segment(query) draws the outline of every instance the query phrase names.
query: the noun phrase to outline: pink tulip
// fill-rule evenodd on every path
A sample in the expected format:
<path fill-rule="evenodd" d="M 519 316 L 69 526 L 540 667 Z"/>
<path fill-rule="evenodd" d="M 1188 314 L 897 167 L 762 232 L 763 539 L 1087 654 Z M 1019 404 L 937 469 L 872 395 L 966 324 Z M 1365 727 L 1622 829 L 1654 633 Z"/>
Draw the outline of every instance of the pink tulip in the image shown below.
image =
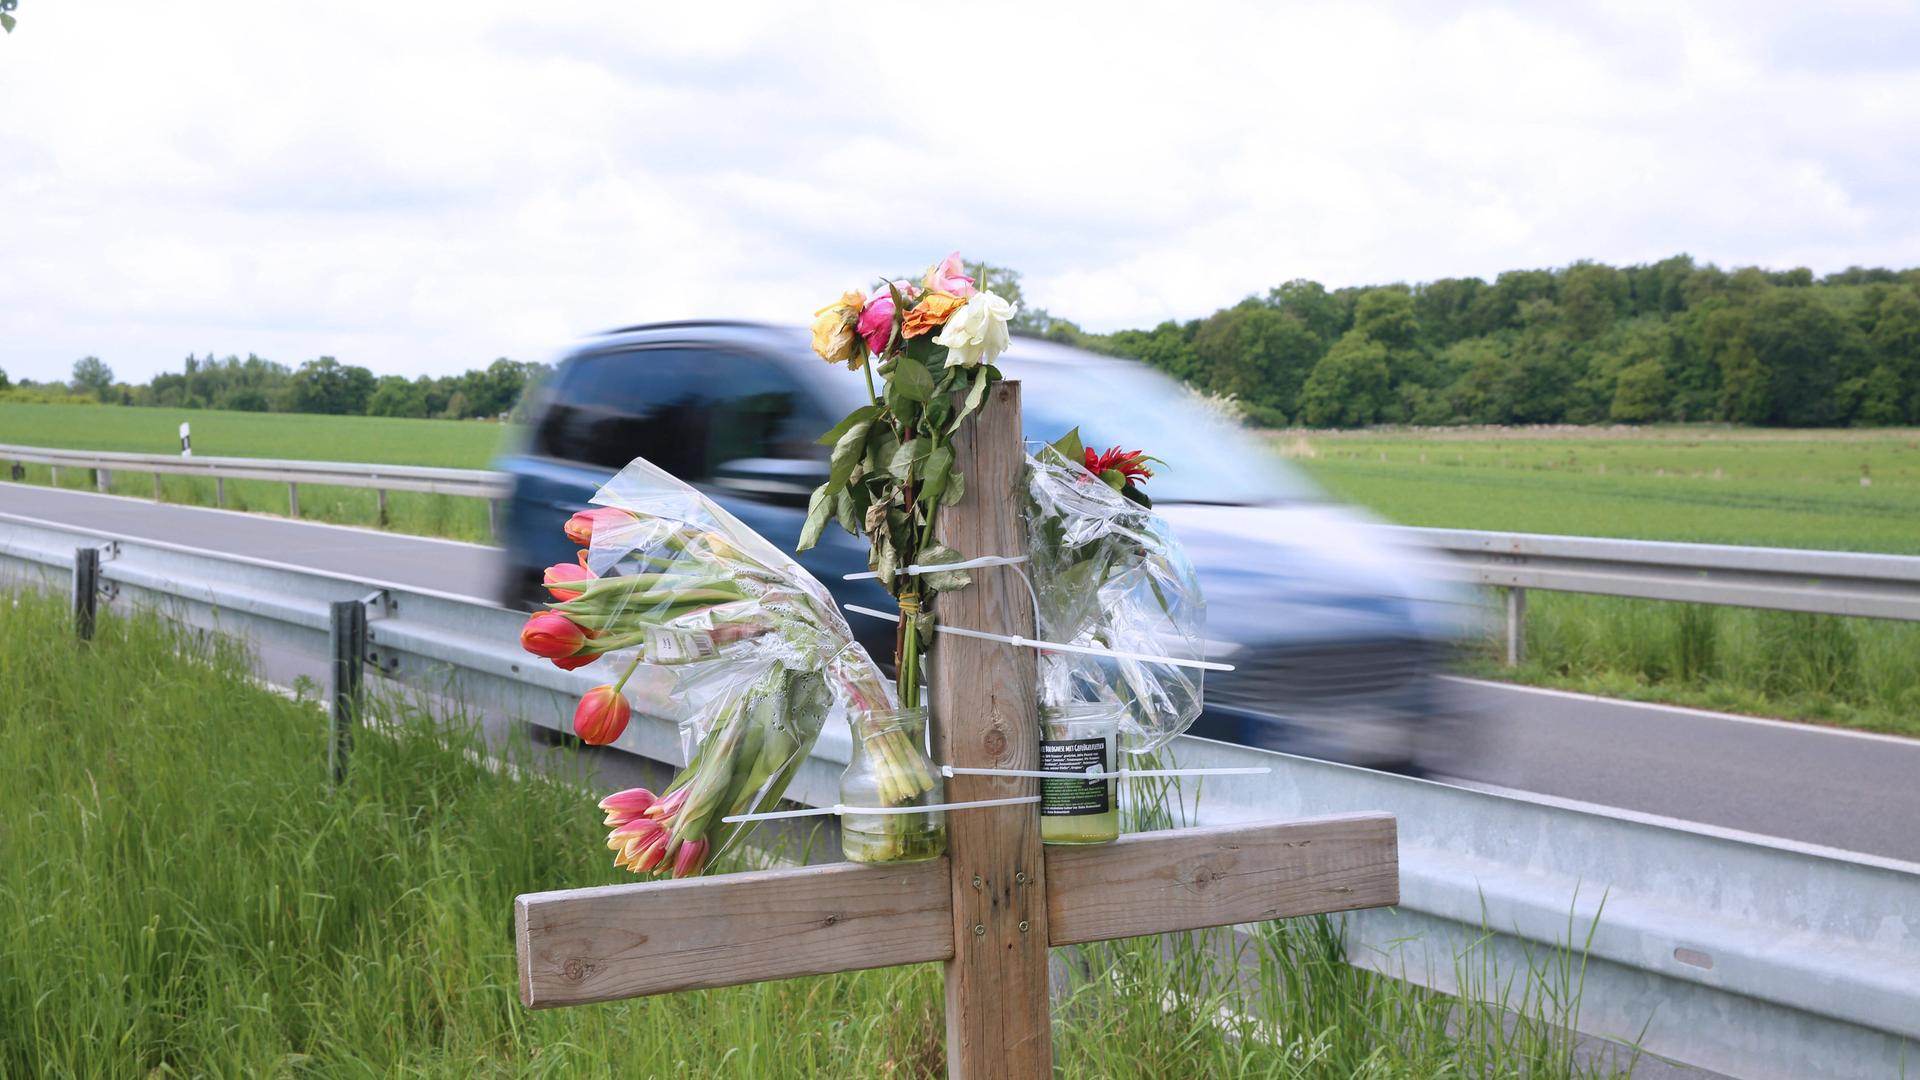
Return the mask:
<path fill-rule="evenodd" d="M 704 866 L 710 843 L 703 839 L 685 842 L 681 845 L 675 858 L 672 873 L 675 878 L 697 875 Z"/>
<path fill-rule="evenodd" d="M 650 790 L 643 788 L 632 788 L 611 794 L 599 802 L 598 806 L 607 812 L 605 824 L 610 827 L 617 827 L 644 816 L 644 812 L 656 802 L 657 798 Z"/>
<path fill-rule="evenodd" d="M 687 801 L 691 788 L 689 784 L 661 798 L 645 811 L 645 815 L 656 820 L 665 820 L 679 811 Z"/>
<path fill-rule="evenodd" d="M 580 652 L 587 640 L 586 631 L 558 612 L 541 612 L 531 617 L 521 631 L 520 640 L 524 649 L 532 654 L 548 658 L 570 657 Z"/>
<path fill-rule="evenodd" d="M 605 527 L 615 526 L 632 522 L 635 517 L 626 511 L 615 508 L 601 507 L 578 512 L 571 516 L 563 527 L 566 535 L 573 542 L 584 547 L 590 545 L 595 526 Z"/>
<path fill-rule="evenodd" d="M 922 282 L 929 291 L 944 292 L 963 298 L 971 297 L 976 292 L 974 279 L 964 274 L 964 263 L 956 250 L 940 262 L 930 267 Z"/>
<path fill-rule="evenodd" d="M 895 305 L 891 295 L 887 290 L 883 289 L 874 294 L 860 315 L 855 328 L 865 340 L 869 351 L 879 356 L 887 346 L 892 335 Z"/>
<path fill-rule="evenodd" d="M 618 689 L 611 685 L 602 685 L 589 690 L 581 699 L 574 715 L 574 731 L 584 741 L 593 745 L 603 745 L 613 742 L 627 727 L 631 714 L 631 707 Z"/>
<path fill-rule="evenodd" d="M 548 567 L 543 573 L 543 585 L 556 600 L 563 602 L 577 597 L 586 587 L 581 583 L 594 580 L 594 575 L 584 567 L 574 563 L 561 563 Z"/>

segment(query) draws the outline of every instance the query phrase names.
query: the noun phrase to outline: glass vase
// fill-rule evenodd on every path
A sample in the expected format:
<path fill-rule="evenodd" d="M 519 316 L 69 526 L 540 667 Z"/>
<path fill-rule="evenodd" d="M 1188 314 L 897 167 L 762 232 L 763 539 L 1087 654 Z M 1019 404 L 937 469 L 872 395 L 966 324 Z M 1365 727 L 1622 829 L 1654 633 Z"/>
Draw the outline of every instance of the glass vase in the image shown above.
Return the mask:
<path fill-rule="evenodd" d="M 850 717 L 851 757 L 840 786 L 840 803 L 846 807 L 898 810 L 944 802 L 944 782 L 924 750 L 928 719 L 927 707 L 877 712 L 856 712 Z M 842 851 L 848 861 L 863 863 L 895 863 L 924 861 L 944 854 L 948 845 L 944 810 L 918 812 L 876 813 L 843 812 L 840 822 Z"/>
<path fill-rule="evenodd" d="M 1086 779 L 1079 775 L 1090 771 L 1106 773 L 1117 769 L 1117 732 L 1125 707 L 1111 703 L 1078 703 L 1041 707 L 1040 771 L 1062 774 L 1059 779 L 1041 779 L 1040 830 L 1043 845 L 1085 845 L 1112 842 L 1120 835 L 1120 821 L 1116 782 L 1110 777 Z"/>

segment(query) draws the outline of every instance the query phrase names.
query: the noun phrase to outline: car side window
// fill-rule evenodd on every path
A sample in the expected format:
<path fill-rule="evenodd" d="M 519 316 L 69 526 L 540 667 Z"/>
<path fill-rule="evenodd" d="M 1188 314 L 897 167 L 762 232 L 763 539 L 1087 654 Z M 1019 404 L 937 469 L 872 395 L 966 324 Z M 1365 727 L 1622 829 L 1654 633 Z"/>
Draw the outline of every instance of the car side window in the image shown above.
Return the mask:
<path fill-rule="evenodd" d="M 634 458 L 643 457 L 685 481 L 705 480 L 715 466 L 746 458 L 801 458 L 818 456 L 823 450 L 813 442 L 828 425 L 822 411 L 796 379 L 773 360 L 719 348 L 672 346 L 588 354 L 577 358 L 557 381 L 535 435 L 536 449 L 544 455 L 617 470 Z"/>

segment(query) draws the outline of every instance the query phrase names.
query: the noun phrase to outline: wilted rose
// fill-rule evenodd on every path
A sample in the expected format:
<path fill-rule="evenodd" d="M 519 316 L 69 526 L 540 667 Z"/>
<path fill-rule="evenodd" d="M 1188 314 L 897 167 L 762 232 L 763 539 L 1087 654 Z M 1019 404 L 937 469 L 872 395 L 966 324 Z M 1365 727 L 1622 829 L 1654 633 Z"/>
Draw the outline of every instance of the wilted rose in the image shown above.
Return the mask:
<path fill-rule="evenodd" d="M 921 282 L 929 291 L 949 293 L 963 299 L 973 296 L 975 292 L 974 278 L 965 275 L 960 253 L 956 251 L 929 268 Z"/>
<path fill-rule="evenodd" d="M 978 292 L 947 323 L 934 343 L 949 348 L 946 366 L 976 367 L 982 363 L 992 363 L 1009 345 L 1008 323 L 1015 314 L 1016 307 L 992 292 Z"/>
<path fill-rule="evenodd" d="M 866 359 L 859 348 L 859 339 L 855 329 L 865 305 L 865 300 L 858 291 L 848 291 L 838 300 L 818 310 L 812 326 L 812 348 L 827 363 L 847 362 L 851 369 L 858 370 Z"/>
<path fill-rule="evenodd" d="M 928 292 L 918 304 L 907 311 L 903 321 L 903 338 L 913 338 L 937 329 L 966 304 L 965 300 L 953 294 L 942 292 Z"/>
<path fill-rule="evenodd" d="M 879 356 L 890 342 L 895 311 L 895 303 L 890 293 L 883 289 L 874 294 L 867 302 L 857 321 L 857 330 L 865 340 L 869 352 Z"/>

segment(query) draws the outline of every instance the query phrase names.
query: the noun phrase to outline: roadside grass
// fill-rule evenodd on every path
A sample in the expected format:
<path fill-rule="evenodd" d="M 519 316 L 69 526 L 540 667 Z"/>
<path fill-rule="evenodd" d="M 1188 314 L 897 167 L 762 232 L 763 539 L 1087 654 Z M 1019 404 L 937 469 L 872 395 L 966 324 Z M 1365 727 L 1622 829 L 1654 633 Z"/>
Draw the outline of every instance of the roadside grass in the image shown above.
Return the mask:
<path fill-rule="evenodd" d="M 0 598 L 0 770 L 0 1061 L 0 1075 L 150 1077 L 205 1075 L 936 1077 L 943 1069 L 940 970 L 924 965 L 540 1012 L 518 1005 L 510 903 L 517 892 L 614 883 L 590 795 L 568 776 L 485 767 L 482 741 L 470 725 L 388 701 L 374 706 L 381 728 L 358 739 L 347 784 L 326 781 L 324 723 L 312 702 L 288 699 L 253 683 L 243 648 L 142 614 L 104 616 L 92 645 L 72 645 L 62 603 L 32 591 Z M 1269 924 L 1251 938 L 1252 982 L 1226 979 L 1208 958 L 1227 932 L 1064 950 L 1081 976 L 1056 1010 L 1060 1076 L 1569 1077 L 1597 1074 L 1572 1049 L 1580 943 L 1550 965 L 1485 982 L 1497 1004 L 1469 1005 L 1349 966 L 1335 925 L 1323 919 Z"/>
<path fill-rule="evenodd" d="M 1920 737 L 1920 624 L 1882 620 L 1535 591 L 1528 592 L 1525 661 L 1516 668 L 1504 667 L 1504 632 L 1497 613 L 1490 620 L 1493 632 L 1467 652 L 1466 671 L 1470 674 L 1632 700 L 1651 701 Z"/>

